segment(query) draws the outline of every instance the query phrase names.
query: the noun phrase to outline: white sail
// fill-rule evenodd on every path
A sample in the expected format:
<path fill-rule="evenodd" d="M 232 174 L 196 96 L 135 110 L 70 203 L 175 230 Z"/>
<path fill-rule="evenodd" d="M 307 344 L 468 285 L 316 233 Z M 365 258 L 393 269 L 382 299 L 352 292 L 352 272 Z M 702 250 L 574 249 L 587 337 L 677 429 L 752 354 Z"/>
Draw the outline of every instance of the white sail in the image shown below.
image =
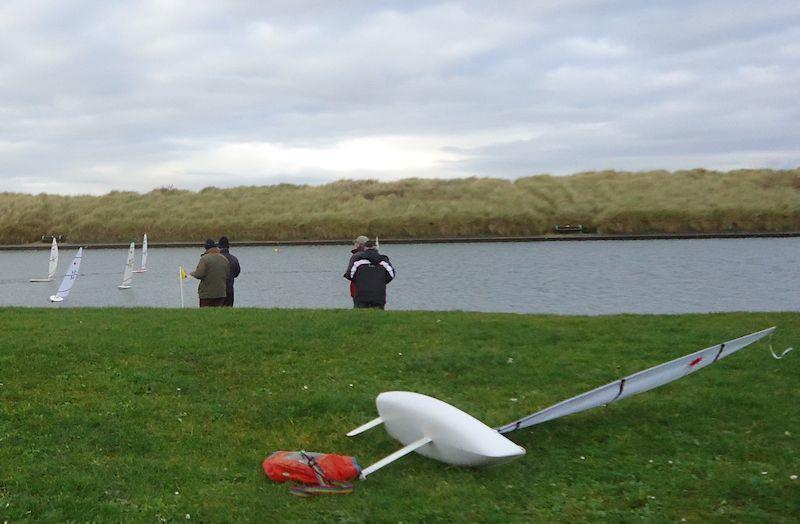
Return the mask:
<path fill-rule="evenodd" d="M 58 261 L 58 249 L 57 242 L 55 238 L 53 238 L 50 254 L 48 276 L 48 280 L 52 281 L 55 275 L 57 269 Z"/>
<path fill-rule="evenodd" d="M 528 416 L 497 428 L 500 433 L 506 433 L 579 412 L 611 403 L 636 394 L 650 390 L 679 379 L 730 355 L 772 333 L 776 327 L 773 327 L 698 351 L 618 380 L 561 402 Z"/>
<path fill-rule="evenodd" d="M 145 232 L 143 239 L 142 247 L 141 266 L 139 269 L 133 270 L 134 273 L 142 273 L 147 271 L 146 267 L 146 263 L 148 250 L 148 242 L 147 235 Z"/>
<path fill-rule="evenodd" d="M 58 248 L 56 240 L 54 236 L 51 246 L 49 263 L 48 276 L 46 279 L 34 278 L 30 279 L 30 282 L 49 282 L 53 280 L 57 269 L 58 261 Z"/>
<path fill-rule="evenodd" d="M 130 289 L 133 275 L 133 267 L 135 255 L 135 243 L 131 242 L 129 249 L 124 272 L 122 283 L 118 288 L 121 289 Z"/>
<path fill-rule="evenodd" d="M 50 301 L 55 302 L 61 302 L 68 296 L 77 278 L 82 256 L 82 248 L 79 248 L 79 250 L 72 261 L 56 294 L 50 297 Z"/>

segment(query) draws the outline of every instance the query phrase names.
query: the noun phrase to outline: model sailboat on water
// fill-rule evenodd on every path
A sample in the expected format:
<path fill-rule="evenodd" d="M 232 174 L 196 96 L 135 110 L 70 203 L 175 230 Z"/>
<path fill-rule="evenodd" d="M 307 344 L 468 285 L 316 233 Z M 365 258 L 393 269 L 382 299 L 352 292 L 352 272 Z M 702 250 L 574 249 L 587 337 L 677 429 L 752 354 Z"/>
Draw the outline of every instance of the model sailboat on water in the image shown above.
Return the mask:
<path fill-rule="evenodd" d="M 775 326 L 704 349 L 620 379 L 494 429 L 459 409 L 438 399 L 412 392 L 394 391 L 381 393 L 375 400 L 379 417 L 349 432 L 347 436 L 353 436 L 383 424 L 388 434 L 400 442 L 404 447 L 363 470 L 361 474 L 362 478 L 414 451 L 424 456 L 454 465 L 465 466 L 482 466 L 507 462 L 525 454 L 526 450 L 505 437 L 507 433 L 593 408 L 610 404 L 636 394 L 644 392 L 674 381 L 704 368 L 773 333 Z"/>
<path fill-rule="evenodd" d="M 141 267 L 133 270 L 133 273 L 143 273 L 147 271 L 146 267 L 146 263 L 148 251 L 148 243 L 147 234 L 145 233 L 143 237 L 142 249 L 141 262 Z"/>
<path fill-rule="evenodd" d="M 28 281 L 33 282 L 49 282 L 53 281 L 57 269 L 58 261 L 58 247 L 57 242 L 55 236 L 52 240 L 49 262 L 48 278 L 32 278 Z"/>
<path fill-rule="evenodd" d="M 122 283 L 118 287 L 118 289 L 130 289 L 134 270 L 133 269 L 135 254 L 135 243 L 132 241 L 129 247 L 126 263 L 124 271 Z"/>
<path fill-rule="evenodd" d="M 51 302 L 62 302 L 69 294 L 77 278 L 82 256 L 82 248 L 80 248 L 72 261 L 68 269 L 56 294 L 49 297 Z"/>

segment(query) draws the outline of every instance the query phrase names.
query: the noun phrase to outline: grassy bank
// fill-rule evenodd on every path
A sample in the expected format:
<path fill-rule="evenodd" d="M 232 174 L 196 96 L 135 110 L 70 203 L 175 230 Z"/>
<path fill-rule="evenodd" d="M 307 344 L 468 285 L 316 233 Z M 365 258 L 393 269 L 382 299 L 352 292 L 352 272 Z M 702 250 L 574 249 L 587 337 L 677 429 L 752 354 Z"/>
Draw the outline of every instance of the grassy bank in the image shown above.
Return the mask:
<path fill-rule="evenodd" d="M 495 426 L 616 378 L 706 346 L 777 324 L 776 347 L 782 348 L 800 338 L 800 314 L 772 313 L 664 316 L 565 317 L 461 313 L 253 310 L 1 309 L 0 316 L 0 520 L 19 521 L 308 521 L 611 521 L 797 521 L 800 517 L 799 481 L 789 477 L 800 474 L 798 355 L 773 361 L 763 342 L 682 381 L 602 409 L 590 411 L 510 435 L 529 451 L 525 457 L 500 468 L 477 470 L 451 467 L 412 454 L 357 485 L 354 495 L 311 500 L 293 498 L 284 486 L 269 482 L 260 471 L 260 461 L 274 449 L 306 449 L 356 455 L 365 466 L 398 448 L 381 428 L 350 440 L 343 433 L 374 417 L 374 396 L 387 389 L 413 390 L 443 399 Z"/>
<path fill-rule="evenodd" d="M 388 183 L 346 180 L 321 186 L 282 185 L 225 189 L 208 188 L 198 192 L 161 188 L 148 193 L 116 192 L 97 197 L 0 193 L 0 244 L 22 244 L 36 241 L 44 234 L 64 234 L 70 242 L 80 243 L 128 241 L 146 231 L 154 241 L 191 241 L 226 234 L 233 240 L 286 240 L 351 238 L 362 233 L 390 238 L 526 236 L 549 233 L 555 224 L 578 223 L 600 234 L 693 233 L 800 231 L 800 169 L 788 170 L 744 170 L 724 173 L 703 171 L 629 173 L 609 172 L 587 173 L 567 177 L 535 176 L 512 181 L 496 179 L 423 180 L 411 179 Z"/>

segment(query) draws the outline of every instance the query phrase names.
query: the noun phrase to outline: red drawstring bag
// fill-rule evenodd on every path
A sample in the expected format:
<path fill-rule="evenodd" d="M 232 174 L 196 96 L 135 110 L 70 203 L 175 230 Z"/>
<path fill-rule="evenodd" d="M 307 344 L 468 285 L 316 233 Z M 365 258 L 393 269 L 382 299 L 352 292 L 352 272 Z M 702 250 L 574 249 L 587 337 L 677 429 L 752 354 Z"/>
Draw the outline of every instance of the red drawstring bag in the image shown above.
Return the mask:
<path fill-rule="evenodd" d="M 321 485 L 331 481 L 336 482 L 346 482 L 354 479 L 359 476 L 361 469 L 354 457 L 333 454 L 287 451 L 276 451 L 263 461 L 262 467 L 266 475 L 271 479 L 277 482 L 293 481 L 308 484 L 316 484 Z"/>

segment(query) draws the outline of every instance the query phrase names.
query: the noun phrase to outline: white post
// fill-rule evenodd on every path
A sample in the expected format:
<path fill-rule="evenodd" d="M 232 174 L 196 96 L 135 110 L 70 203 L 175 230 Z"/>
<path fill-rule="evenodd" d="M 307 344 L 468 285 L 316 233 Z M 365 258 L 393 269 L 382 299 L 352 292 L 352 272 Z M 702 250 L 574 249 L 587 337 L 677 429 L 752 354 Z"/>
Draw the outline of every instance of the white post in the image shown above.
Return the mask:
<path fill-rule="evenodd" d="M 181 304 L 181 308 L 184 308 L 184 299 L 183 282 L 184 278 L 183 277 L 184 271 L 182 267 L 183 266 L 179 266 L 179 274 L 180 292 Z"/>

